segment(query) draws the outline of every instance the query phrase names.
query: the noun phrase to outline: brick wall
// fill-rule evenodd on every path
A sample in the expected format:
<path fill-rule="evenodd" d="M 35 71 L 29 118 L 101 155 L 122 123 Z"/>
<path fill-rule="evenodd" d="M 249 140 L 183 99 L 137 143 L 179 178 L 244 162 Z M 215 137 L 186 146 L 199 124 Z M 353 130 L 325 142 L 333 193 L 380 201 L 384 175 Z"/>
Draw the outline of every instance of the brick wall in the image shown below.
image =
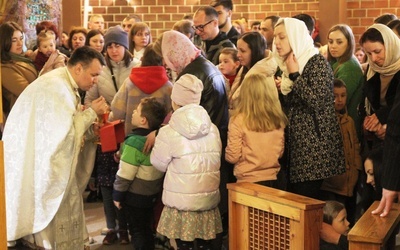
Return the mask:
<path fill-rule="evenodd" d="M 103 14 L 107 27 L 119 24 L 126 15 L 135 13 L 141 16 L 143 20 L 150 25 L 153 38 L 165 31 L 170 29 L 176 21 L 181 19 L 186 14 L 191 14 L 200 6 L 209 4 L 211 0 L 90 0 L 89 4 L 93 9 L 93 13 Z M 319 13 L 319 0 L 234 0 L 234 10 L 233 19 L 243 16 L 247 17 L 250 23 L 256 20 L 260 20 L 269 15 L 290 16 L 303 12 L 314 16 L 318 19 L 320 15 L 324 15 L 326 13 Z M 347 12 L 347 22 L 353 29 L 357 42 L 359 37 L 368 26 L 372 23 L 374 18 L 384 13 L 390 12 L 395 14 L 400 17 L 400 0 L 347 0 L 346 9 L 342 10 Z M 320 0 L 323 1 L 331 1 L 329 0 Z"/>
<path fill-rule="evenodd" d="M 392 13 L 396 15 L 400 18 L 400 0 L 347 0 L 347 23 L 353 30 L 354 35 L 355 33 L 356 43 L 359 39 L 359 38 L 366 28 L 371 25 L 376 17 L 381 15 L 385 13 Z"/>

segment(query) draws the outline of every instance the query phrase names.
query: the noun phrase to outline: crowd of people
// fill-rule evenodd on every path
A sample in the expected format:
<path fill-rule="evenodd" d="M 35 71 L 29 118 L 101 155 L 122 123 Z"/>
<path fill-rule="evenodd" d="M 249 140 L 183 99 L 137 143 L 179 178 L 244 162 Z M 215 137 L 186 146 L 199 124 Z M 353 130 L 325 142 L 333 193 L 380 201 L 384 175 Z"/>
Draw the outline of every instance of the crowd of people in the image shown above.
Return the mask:
<path fill-rule="evenodd" d="M 88 203 L 102 199 L 106 225 L 104 245 L 132 243 L 134 249 L 169 249 L 169 240 L 175 240 L 178 249 L 224 249 L 223 240 L 228 234 L 229 220 L 227 183 L 250 182 L 326 201 L 321 237 L 321 249 L 349 249 L 345 234 L 374 200 L 381 200 L 380 205 L 373 213 L 385 217 L 400 197 L 399 170 L 396 166 L 400 156 L 400 74 L 400 22 L 394 14 L 386 14 L 376 18 L 356 42 L 350 25 L 336 24 L 328 30 L 327 45 L 322 46 L 315 18 L 304 13 L 291 17 L 269 16 L 248 26 L 246 18 L 232 20 L 233 4 L 231 0 L 214 0 L 207 6 L 201 6 L 154 40 L 151 36 L 151 27 L 136 15 L 127 16 L 119 25 L 106 28 L 102 15 L 91 15 L 88 28 L 74 27 L 68 32 L 59 32 L 51 21 L 37 23 L 37 46 L 24 50 L 24 32 L 17 22 L 8 21 L 0 25 L 1 74 L 4 122 L 1 129 L 4 148 L 6 190 L 7 238 L 9 248 L 21 244 L 34 249 L 86 249 L 91 243 L 85 226 L 82 193 L 89 190 Z M 102 129 L 117 120 L 123 121 L 125 139 L 115 150 L 105 151 L 99 136 Z"/>

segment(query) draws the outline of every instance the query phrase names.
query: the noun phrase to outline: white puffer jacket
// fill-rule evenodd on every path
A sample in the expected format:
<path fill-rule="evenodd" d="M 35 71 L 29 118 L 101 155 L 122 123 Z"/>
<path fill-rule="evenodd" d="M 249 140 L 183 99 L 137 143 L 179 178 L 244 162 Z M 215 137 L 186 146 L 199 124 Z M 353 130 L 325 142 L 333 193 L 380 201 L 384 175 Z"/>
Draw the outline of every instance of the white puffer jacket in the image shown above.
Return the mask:
<path fill-rule="evenodd" d="M 169 124 L 161 128 L 157 136 L 155 144 L 151 154 L 151 163 L 160 171 L 166 172 L 162 200 L 164 205 L 184 211 L 203 211 L 212 209 L 218 206 L 220 198 L 219 190 L 220 174 L 221 142 L 217 127 L 211 121 L 205 109 L 197 104 L 190 104 L 176 110 L 171 117 Z"/>

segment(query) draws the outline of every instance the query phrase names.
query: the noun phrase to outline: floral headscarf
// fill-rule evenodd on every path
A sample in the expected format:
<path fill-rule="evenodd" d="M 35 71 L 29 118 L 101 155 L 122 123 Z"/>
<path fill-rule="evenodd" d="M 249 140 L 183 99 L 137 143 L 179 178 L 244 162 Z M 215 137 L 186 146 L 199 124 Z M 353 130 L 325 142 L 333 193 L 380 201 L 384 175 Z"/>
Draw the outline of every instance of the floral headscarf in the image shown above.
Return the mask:
<path fill-rule="evenodd" d="M 371 78 L 377 72 L 383 75 L 387 75 L 388 76 L 396 74 L 400 69 L 400 40 L 392 30 L 385 25 L 381 24 L 374 24 L 367 29 L 374 28 L 380 32 L 383 38 L 385 50 L 385 60 L 383 66 L 381 67 L 377 65 L 371 61 L 370 56 L 367 55 L 368 59 L 369 69 L 367 73 L 367 80 Z"/>
<path fill-rule="evenodd" d="M 163 58 L 168 67 L 172 70 L 178 73 L 182 72 L 185 67 L 200 55 L 201 51 L 197 48 L 195 46 L 191 40 L 183 34 L 177 31 L 171 30 L 173 31 L 167 31 L 163 33 L 163 35 L 161 47 Z"/>

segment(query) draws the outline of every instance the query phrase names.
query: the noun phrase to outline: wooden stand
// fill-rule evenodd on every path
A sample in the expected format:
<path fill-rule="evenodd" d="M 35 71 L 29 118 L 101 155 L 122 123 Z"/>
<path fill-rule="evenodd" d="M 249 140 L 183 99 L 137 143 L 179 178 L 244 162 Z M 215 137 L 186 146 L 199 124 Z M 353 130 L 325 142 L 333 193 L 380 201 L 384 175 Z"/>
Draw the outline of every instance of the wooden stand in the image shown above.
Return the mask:
<path fill-rule="evenodd" d="M 357 222 L 354 226 L 350 231 L 348 235 L 349 245 L 349 250 L 379 250 L 383 249 L 388 250 L 395 249 L 395 245 L 396 235 L 398 232 L 398 228 L 400 217 L 400 204 L 397 203 L 393 204 L 392 210 L 389 213 L 384 219 L 378 215 L 372 215 L 371 212 L 378 207 L 380 201 L 375 201 L 370 207 Z"/>
<path fill-rule="evenodd" d="M 256 250 L 263 249 L 293 249 L 300 250 L 319 249 L 319 233 L 321 228 L 323 215 L 323 207 L 325 202 L 283 191 L 251 183 L 236 183 L 232 184 L 228 184 L 229 196 L 229 249 L 252 249 Z"/>

